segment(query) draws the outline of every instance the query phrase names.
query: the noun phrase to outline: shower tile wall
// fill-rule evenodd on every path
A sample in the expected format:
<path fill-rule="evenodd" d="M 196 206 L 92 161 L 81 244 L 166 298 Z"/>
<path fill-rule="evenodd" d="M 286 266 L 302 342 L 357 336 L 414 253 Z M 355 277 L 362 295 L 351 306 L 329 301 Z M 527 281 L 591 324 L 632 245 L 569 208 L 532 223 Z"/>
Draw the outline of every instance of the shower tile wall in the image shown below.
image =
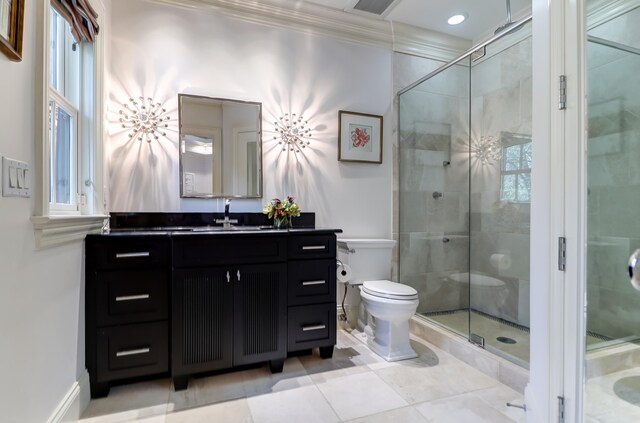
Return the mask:
<path fill-rule="evenodd" d="M 634 250 L 640 246 L 640 196 L 638 188 L 640 181 L 640 114 L 640 74 L 634 70 L 640 68 L 640 56 L 609 47 L 589 42 L 587 48 L 589 102 L 588 231 L 587 287 L 588 291 L 587 330 L 611 338 L 621 338 L 640 334 L 640 294 L 634 290 L 628 282 L 626 260 Z M 640 18 L 640 10 L 636 10 L 589 31 L 589 34 L 636 48 L 640 48 L 640 29 L 636 24 Z"/>
<path fill-rule="evenodd" d="M 468 129 L 469 123 L 468 66 L 456 65 L 402 96 L 400 100 L 399 146 L 398 154 L 401 165 L 399 169 L 399 230 L 400 278 L 403 283 L 413 286 L 419 293 L 420 299 L 418 313 L 462 309 L 468 308 L 468 285 L 448 278 L 450 274 L 467 272 L 468 266 Z M 442 193 L 442 197 L 434 199 L 433 192 Z M 450 165 L 444 166 L 444 161 L 451 161 Z"/>
<path fill-rule="evenodd" d="M 501 160 L 484 163 L 476 156 L 477 147 L 483 138 L 493 137 L 504 147 L 508 134 L 515 134 L 526 139 L 531 139 L 532 105 L 532 83 L 531 38 L 527 36 L 528 27 L 519 34 L 523 39 L 510 47 L 495 44 L 490 47 L 486 57 L 473 65 L 471 73 L 471 175 L 470 196 L 471 210 L 470 223 L 471 231 L 470 266 L 472 277 L 470 301 L 473 309 L 529 327 L 529 268 L 530 232 L 530 203 L 505 201 L 501 199 Z M 486 296 L 474 295 L 473 274 L 486 275 L 504 282 L 507 288 L 503 300 L 491 304 L 482 302 Z M 504 254 L 511 263 L 507 266 L 492 264 L 490 259 L 493 254 Z"/>

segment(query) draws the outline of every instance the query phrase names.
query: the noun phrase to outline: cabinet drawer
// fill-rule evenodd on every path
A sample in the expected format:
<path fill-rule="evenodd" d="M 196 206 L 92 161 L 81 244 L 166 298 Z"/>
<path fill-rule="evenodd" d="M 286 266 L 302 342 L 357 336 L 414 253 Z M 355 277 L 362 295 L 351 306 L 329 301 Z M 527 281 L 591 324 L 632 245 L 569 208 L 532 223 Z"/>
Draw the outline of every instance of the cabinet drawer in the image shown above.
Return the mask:
<path fill-rule="evenodd" d="M 286 239 L 281 236 L 253 236 L 247 237 L 240 235 L 230 236 L 220 235 L 208 236 L 190 235 L 173 239 L 173 267 L 202 267 L 251 263 L 259 263 L 282 262 L 286 260 Z"/>
<path fill-rule="evenodd" d="M 168 372 L 168 322 L 151 323 L 137 324 L 98 329 L 97 368 L 97 379 L 102 382 L 112 380 Z"/>
<path fill-rule="evenodd" d="M 325 303 L 335 301 L 336 297 L 336 261 L 333 259 L 325 259 L 323 260 L 312 260 L 296 261 L 289 262 L 288 269 L 288 305 L 294 305 L 312 304 Z"/>
<path fill-rule="evenodd" d="M 119 269 L 149 267 L 157 267 L 169 265 L 170 243 L 169 238 L 157 236 L 149 237 L 131 236 L 133 237 L 121 237 L 95 242 L 88 245 L 87 252 L 91 255 L 97 269 Z"/>
<path fill-rule="evenodd" d="M 288 241 L 288 257 L 291 259 L 305 259 L 309 258 L 314 259 L 335 257 L 336 253 L 336 239 L 335 235 L 314 235 L 310 236 L 292 236 Z"/>
<path fill-rule="evenodd" d="M 164 269 L 148 269 L 144 270 L 134 270 L 104 271 L 97 274 L 96 286 L 97 325 L 102 326 L 126 323 L 133 323 L 166 319 L 168 315 L 168 303 L 169 271 Z"/>
<path fill-rule="evenodd" d="M 288 311 L 288 351 L 294 351 L 313 348 L 315 347 L 335 345 L 336 341 L 336 303 L 328 303 L 326 304 L 290 307 Z"/>

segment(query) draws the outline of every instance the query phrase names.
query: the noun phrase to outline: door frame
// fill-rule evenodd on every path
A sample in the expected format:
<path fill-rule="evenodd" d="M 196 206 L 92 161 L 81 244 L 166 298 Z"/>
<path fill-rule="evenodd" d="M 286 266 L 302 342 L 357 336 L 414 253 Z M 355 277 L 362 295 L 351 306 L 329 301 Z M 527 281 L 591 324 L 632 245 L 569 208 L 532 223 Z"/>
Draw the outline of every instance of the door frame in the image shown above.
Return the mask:
<path fill-rule="evenodd" d="M 578 154 L 582 149 L 584 138 L 584 37 L 584 0 L 533 0 L 533 140 L 532 197 L 531 234 L 531 344 L 530 381 L 524 393 L 527 406 L 527 423 L 560 421 L 560 397 L 564 398 L 564 417 L 566 422 L 581 422 L 584 351 L 584 285 L 582 275 L 583 261 L 584 210 L 582 194 L 584 161 Z M 562 236 L 566 239 L 566 269 L 561 271 L 558 264 L 559 240 Z M 566 75 L 567 90 L 566 109 L 560 110 L 560 75 Z"/>

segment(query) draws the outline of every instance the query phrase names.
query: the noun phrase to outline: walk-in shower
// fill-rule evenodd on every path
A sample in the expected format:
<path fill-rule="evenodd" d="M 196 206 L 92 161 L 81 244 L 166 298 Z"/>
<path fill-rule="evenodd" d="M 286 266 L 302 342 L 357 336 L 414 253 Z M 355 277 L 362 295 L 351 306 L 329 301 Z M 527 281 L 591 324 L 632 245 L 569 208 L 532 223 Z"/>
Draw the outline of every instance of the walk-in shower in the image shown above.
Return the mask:
<path fill-rule="evenodd" d="M 495 37 L 474 50 L 482 49 L 485 55 L 467 54 L 433 72 L 399 93 L 399 280 L 418 289 L 420 297 L 418 314 L 525 367 L 529 360 L 529 238 L 530 226 L 532 74 L 531 19 L 512 22 L 510 17 Z"/>

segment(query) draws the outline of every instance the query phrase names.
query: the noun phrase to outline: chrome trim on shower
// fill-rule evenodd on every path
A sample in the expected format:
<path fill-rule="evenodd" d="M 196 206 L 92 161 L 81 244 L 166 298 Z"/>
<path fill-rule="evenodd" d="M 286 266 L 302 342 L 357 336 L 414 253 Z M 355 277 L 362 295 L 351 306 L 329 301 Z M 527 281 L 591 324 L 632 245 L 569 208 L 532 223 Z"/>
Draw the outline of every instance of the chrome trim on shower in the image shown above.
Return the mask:
<path fill-rule="evenodd" d="M 623 44 L 590 35 L 587 36 L 587 41 L 593 42 L 593 43 L 609 47 L 634 54 L 640 55 L 640 49 L 639 49 Z"/>
<path fill-rule="evenodd" d="M 468 50 L 460 56 L 453 60 L 445 64 L 416 81 L 402 90 L 398 91 L 398 95 L 402 95 L 436 75 L 458 63 L 460 61 L 472 55 L 475 51 L 483 48 L 500 39 L 506 35 L 511 33 L 522 27 L 527 23 L 533 20 L 531 14 L 530 16 L 515 23 L 508 28 L 484 42 L 477 45 Z"/>

